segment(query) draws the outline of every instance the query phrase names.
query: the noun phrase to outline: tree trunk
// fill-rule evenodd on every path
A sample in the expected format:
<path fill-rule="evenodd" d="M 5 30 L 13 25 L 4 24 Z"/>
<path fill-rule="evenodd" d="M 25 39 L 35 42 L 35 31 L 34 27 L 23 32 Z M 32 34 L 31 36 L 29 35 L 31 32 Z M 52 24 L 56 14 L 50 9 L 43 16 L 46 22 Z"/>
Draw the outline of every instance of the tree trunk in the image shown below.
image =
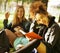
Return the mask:
<path fill-rule="evenodd" d="M 8 1 L 9 0 L 5 0 L 4 3 L 4 11 L 6 11 L 6 5 Z"/>

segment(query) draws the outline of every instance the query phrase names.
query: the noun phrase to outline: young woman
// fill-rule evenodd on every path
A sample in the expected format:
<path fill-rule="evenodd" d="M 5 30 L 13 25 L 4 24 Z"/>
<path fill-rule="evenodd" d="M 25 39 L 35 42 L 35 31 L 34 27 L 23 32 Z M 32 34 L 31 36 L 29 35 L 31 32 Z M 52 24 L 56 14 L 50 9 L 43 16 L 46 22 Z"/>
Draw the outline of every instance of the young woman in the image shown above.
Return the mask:
<path fill-rule="evenodd" d="M 26 18 L 25 18 L 25 11 L 23 6 L 19 6 L 19 4 L 16 9 L 15 14 L 14 14 L 13 21 L 10 24 L 8 24 L 9 12 L 6 13 L 5 15 L 5 18 L 3 22 L 4 26 L 5 29 L 8 28 L 10 30 L 14 32 L 14 29 L 16 26 L 19 26 L 25 29 L 27 32 L 29 29 L 28 29 L 30 23 L 26 20 Z M 26 24 L 26 27 L 25 24 Z M 27 25 L 27 28 L 26 28 Z M 26 24 L 27 23 L 27 24 Z"/>
<path fill-rule="evenodd" d="M 44 17 L 45 15 L 48 16 L 48 13 L 46 11 L 46 6 L 40 1 L 36 1 L 32 3 L 30 7 L 30 20 L 32 20 L 31 24 L 30 29 L 32 28 L 33 29 L 29 31 L 33 31 L 38 34 L 39 32 L 38 31 L 41 31 L 41 34 L 40 34 L 42 37 L 42 32 L 46 26 L 44 24 L 40 23 L 39 24 L 36 22 L 41 22 L 37 20 L 39 16 L 40 17 L 39 13 L 40 15 L 41 13 L 41 17 Z M 43 29 L 41 29 L 42 26 Z M 40 30 L 39 29 L 40 26 Z M 36 15 L 37 15 L 37 16 L 36 17 Z M 39 17 L 39 19 L 40 19 L 40 18 Z M 34 25 L 34 26 L 33 27 L 33 25 Z M 37 27 L 39 28 L 36 28 Z"/>
<path fill-rule="evenodd" d="M 60 40 L 59 36 L 60 37 L 59 35 L 60 33 L 60 28 L 58 24 L 54 21 L 55 17 L 43 14 L 41 14 L 41 11 L 40 13 L 35 16 L 37 16 L 36 20 L 37 20 L 38 25 L 41 24 L 46 25 L 46 26 L 42 32 L 43 39 L 41 43 L 40 44 L 37 49 L 38 51 L 38 53 L 59 53 L 60 52 L 59 48 L 60 49 L 59 45 L 60 47 L 60 42 L 59 44 Z M 37 31 L 40 33 L 41 33 L 41 31 Z M 41 27 L 40 29 L 42 29 Z M 38 15 L 39 15 L 39 16 L 38 17 Z"/>
<path fill-rule="evenodd" d="M 30 20 L 32 20 L 30 28 L 30 32 L 33 31 L 41 36 L 43 35 L 43 32 L 46 27 L 46 25 L 44 25 L 48 23 L 47 22 L 45 19 L 47 19 L 42 17 L 45 17 L 45 15 L 48 16 L 48 13 L 46 12 L 46 8 L 44 4 L 40 1 L 35 1 L 37 2 L 33 2 L 30 7 Z M 40 22 L 42 22 L 40 19 L 44 19 L 44 24 Z M 40 16 L 40 14 L 41 14 L 41 15 Z M 47 23 L 45 23 L 45 22 L 46 22 Z M 34 51 L 34 50 L 33 49 L 33 51 Z M 40 18 L 40 17 L 41 17 L 41 18 Z"/>
<path fill-rule="evenodd" d="M 45 10 L 45 8 L 44 8 L 45 6 L 43 5 L 43 3 L 40 3 L 39 7 L 37 9 L 36 8 L 33 8 L 35 10 L 36 9 L 37 11 L 35 11 L 36 13 L 35 15 L 37 16 L 35 18 L 36 18 L 36 23 L 35 23 L 35 26 L 33 27 L 33 31 L 35 31 L 37 33 L 43 36 L 43 40 L 42 41 L 40 40 L 40 45 L 37 48 L 38 53 L 59 53 L 60 52 L 60 28 L 59 25 L 54 21 L 55 17 L 51 16 L 48 15 L 48 12 Z M 44 25 L 45 27 L 42 27 L 41 24 Z M 43 29 L 41 33 L 41 29 Z M 37 2 L 38 4 L 39 2 Z M 43 7 L 44 6 L 44 7 Z"/>
<path fill-rule="evenodd" d="M 22 33 L 19 32 L 20 29 L 24 30 L 25 32 L 29 32 L 28 31 L 30 24 L 25 18 L 24 15 L 25 15 L 25 11 L 23 6 L 18 6 L 16 9 L 14 17 L 12 22 L 8 25 L 8 16 L 9 18 L 8 14 L 4 16 L 6 16 L 6 17 L 3 23 L 4 23 L 4 26 L 6 34 L 9 39 L 11 45 L 14 46 L 15 50 L 17 46 L 17 45 L 21 43 L 20 47 L 22 45 L 25 45 L 30 41 L 25 38 L 27 37 L 24 37 Z"/>

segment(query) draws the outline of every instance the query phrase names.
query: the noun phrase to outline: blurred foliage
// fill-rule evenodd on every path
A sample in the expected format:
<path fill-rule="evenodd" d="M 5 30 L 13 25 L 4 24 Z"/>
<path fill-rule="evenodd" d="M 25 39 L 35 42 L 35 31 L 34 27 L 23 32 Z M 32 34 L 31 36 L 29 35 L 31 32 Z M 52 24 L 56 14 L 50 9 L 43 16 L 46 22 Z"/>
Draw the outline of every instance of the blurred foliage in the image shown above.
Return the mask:
<path fill-rule="evenodd" d="M 3 27 L 3 20 L 0 20 L 0 29 L 4 28 Z"/>

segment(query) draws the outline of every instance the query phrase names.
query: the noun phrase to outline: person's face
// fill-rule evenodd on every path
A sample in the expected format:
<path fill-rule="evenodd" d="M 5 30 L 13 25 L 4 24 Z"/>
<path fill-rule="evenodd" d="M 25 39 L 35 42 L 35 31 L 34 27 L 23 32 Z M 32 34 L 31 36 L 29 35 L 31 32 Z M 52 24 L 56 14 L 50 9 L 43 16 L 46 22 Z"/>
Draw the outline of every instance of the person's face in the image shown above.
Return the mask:
<path fill-rule="evenodd" d="M 19 8 L 17 12 L 17 15 L 19 19 L 22 18 L 23 14 L 24 14 L 23 9 L 24 8 Z"/>
<path fill-rule="evenodd" d="M 37 14 L 36 15 L 36 20 L 38 24 L 41 24 L 48 25 L 48 21 L 47 17 L 43 17 L 43 15 Z"/>
<path fill-rule="evenodd" d="M 11 13 L 7 12 L 5 14 L 6 19 L 8 19 L 10 14 Z"/>

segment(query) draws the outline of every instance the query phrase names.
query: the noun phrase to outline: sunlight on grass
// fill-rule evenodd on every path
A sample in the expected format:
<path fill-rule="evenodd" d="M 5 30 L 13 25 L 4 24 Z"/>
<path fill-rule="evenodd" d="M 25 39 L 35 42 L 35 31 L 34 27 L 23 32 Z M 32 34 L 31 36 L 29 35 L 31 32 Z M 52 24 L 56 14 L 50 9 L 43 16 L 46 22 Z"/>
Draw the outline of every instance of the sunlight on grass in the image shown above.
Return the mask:
<path fill-rule="evenodd" d="M 3 22 L 4 21 L 0 20 L 0 29 L 3 28 Z"/>

